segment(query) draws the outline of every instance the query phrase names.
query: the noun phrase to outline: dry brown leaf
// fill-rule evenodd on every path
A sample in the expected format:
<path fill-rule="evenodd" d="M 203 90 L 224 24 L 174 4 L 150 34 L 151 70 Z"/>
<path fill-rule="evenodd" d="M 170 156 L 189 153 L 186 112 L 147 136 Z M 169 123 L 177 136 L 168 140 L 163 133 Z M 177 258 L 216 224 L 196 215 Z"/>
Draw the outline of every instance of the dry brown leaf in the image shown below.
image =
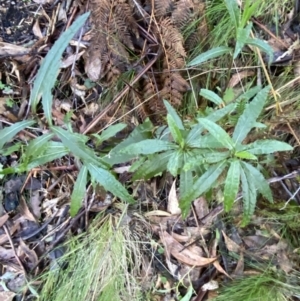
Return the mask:
<path fill-rule="evenodd" d="M 1 291 L 0 294 L 0 301 L 12 301 L 13 299 L 16 295 L 14 292 L 8 291 Z"/>
<path fill-rule="evenodd" d="M 237 244 L 227 236 L 224 232 L 225 231 L 222 231 L 226 246 L 228 250 L 228 251 L 236 253 L 240 253 L 239 252 L 241 249 L 239 245 Z"/>
<path fill-rule="evenodd" d="M 7 249 L 5 248 L 0 246 L 0 260 L 5 262 L 6 261 L 10 260 L 15 257 L 13 249 Z"/>
<path fill-rule="evenodd" d="M 198 219 L 201 219 L 209 213 L 209 210 L 207 202 L 205 198 L 203 197 L 199 197 L 193 202 L 193 206 L 197 215 Z"/>
<path fill-rule="evenodd" d="M 238 262 L 236 266 L 235 270 L 233 274 L 235 276 L 242 276 L 244 273 L 244 256 L 243 252 L 240 252 Z"/>
<path fill-rule="evenodd" d="M 234 74 L 231 78 L 229 82 L 228 87 L 234 88 L 232 87 L 234 87 L 242 81 L 242 79 L 255 75 L 255 72 L 251 70 L 246 70 Z"/>
<path fill-rule="evenodd" d="M 60 66 L 60 68 L 67 68 L 73 64 L 74 62 L 75 61 L 76 61 L 84 54 L 85 50 L 82 51 L 77 54 L 78 53 L 76 53 L 69 56 L 65 59 L 61 61 Z"/>
<path fill-rule="evenodd" d="M 27 62 L 31 56 L 27 55 L 30 51 L 30 49 L 20 46 L 12 44 L 1 42 L 0 43 L 0 58 L 1 56 L 5 57 L 10 56 L 14 56 L 14 59 L 18 61 L 25 62 Z"/>
<path fill-rule="evenodd" d="M 0 227 L 2 227 L 8 219 L 9 217 L 10 216 L 6 213 L 0 217 Z"/>
<path fill-rule="evenodd" d="M 38 261 L 38 259 L 37 255 L 34 250 L 32 250 L 26 245 L 22 239 L 21 238 L 17 252 L 17 254 L 24 264 L 25 261 L 26 263 L 26 265 L 30 270 L 37 266 Z"/>
<path fill-rule="evenodd" d="M 32 30 L 35 36 L 41 39 L 43 38 L 43 35 L 41 31 L 39 23 L 39 19 L 37 19 L 34 24 Z"/>
<path fill-rule="evenodd" d="M 212 263 L 217 259 L 215 258 L 206 258 L 199 256 L 199 255 L 192 252 L 188 249 L 183 249 L 183 246 L 172 237 L 168 232 L 164 231 L 160 233 L 160 238 L 163 243 L 167 253 L 171 254 L 175 258 L 183 263 L 193 266 L 204 266 L 208 265 Z"/>
<path fill-rule="evenodd" d="M 31 208 L 35 217 L 38 219 L 40 219 L 41 215 L 41 203 L 40 192 L 37 190 L 35 190 L 31 192 L 30 196 L 30 200 Z"/>
<path fill-rule="evenodd" d="M 17 230 L 18 230 L 20 226 L 20 222 L 19 221 L 15 221 L 17 222 L 10 227 L 9 228 L 10 235 L 13 235 L 16 231 Z M 6 234 L 2 234 L 1 236 L 0 234 L 0 245 L 1 245 L 8 241 L 8 238 Z"/>
<path fill-rule="evenodd" d="M 179 207 L 179 203 L 176 192 L 176 179 L 175 179 L 172 184 L 168 197 L 168 201 L 167 210 L 169 212 L 173 215 L 181 214 L 181 210 Z"/>
<path fill-rule="evenodd" d="M 31 213 L 23 196 L 21 196 L 20 199 L 20 213 L 27 219 L 34 222 L 37 222 L 37 220 L 35 216 Z"/>
<path fill-rule="evenodd" d="M 219 262 L 219 261 L 215 260 L 217 261 L 213 262 L 214 267 L 222 274 L 226 275 L 228 278 L 232 279 L 228 274 L 222 267 Z M 217 252 L 218 240 L 215 238 L 214 242 L 212 247 L 211 256 L 215 256 L 215 257 L 217 256 Z"/>

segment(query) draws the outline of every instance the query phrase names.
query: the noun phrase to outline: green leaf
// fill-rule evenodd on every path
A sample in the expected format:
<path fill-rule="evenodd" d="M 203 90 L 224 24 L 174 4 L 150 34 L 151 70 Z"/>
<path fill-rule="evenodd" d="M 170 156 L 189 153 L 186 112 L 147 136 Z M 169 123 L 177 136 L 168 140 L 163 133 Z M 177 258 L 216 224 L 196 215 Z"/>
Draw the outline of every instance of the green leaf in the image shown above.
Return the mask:
<path fill-rule="evenodd" d="M 240 162 L 237 160 L 235 160 L 231 162 L 227 175 L 225 182 L 224 193 L 224 207 L 226 212 L 229 212 L 233 205 L 239 189 L 240 179 Z"/>
<path fill-rule="evenodd" d="M 87 178 L 87 167 L 83 165 L 81 168 L 76 180 L 72 193 L 71 198 L 70 213 L 71 217 L 74 217 L 82 206 L 82 202 L 86 192 Z"/>
<path fill-rule="evenodd" d="M 240 24 L 241 27 L 244 27 L 253 15 L 254 15 L 258 8 L 260 4 L 260 1 L 258 1 L 246 0 L 245 3 L 243 1 L 243 7 L 242 16 Z"/>
<path fill-rule="evenodd" d="M 223 171 L 226 166 L 226 162 L 221 162 L 221 163 L 213 165 L 199 178 L 196 181 L 193 185 L 180 199 L 180 207 L 182 211 L 182 214 L 184 218 L 186 217 L 190 209 L 191 203 L 198 197 L 207 191 L 215 185 L 218 178 Z"/>
<path fill-rule="evenodd" d="M 243 146 L 243 149 L 252 154 L 255 155 L 269 154 L 274 153 L 280 151 L 292 151 L 293 147 L 288 144 L 284 142 L 273 140 L 258 140 L 254 142 Z"/>
<path fill-rule="evenodd" d="M 270 88 L 271 87 L 267 86 L 259 92 L 257 94 L 255 97 L 248 105 L 245 109 L 243 113 L 239 118 L 233 133 L 233 139 L 234 141 L 239 143 L 243 141 L 253 127 L 263 108 L 267 98 Z"/>
<path fill-rule="evenodd" d="M 1 130 L 0 131 L 0 138 L 1 136 L 0 143 L 0 149 L 2 149 L 5 143 L 9 142 L 12 138 L 14 138 L 16 134 L 27 127 L 31 126 L 34 122 L 35 121 L 27 120 L 25 121 L 18 122 L 12 125 Z"/>
<path fill-rule="evenodd" d="M 69 151 L 61 142 L 49 141 L 48 143 L 47 141 L 47 146 L 44 150 L 43 153 L 37 156 L 31 157 L 29 161 L 27 162 L 25 170 L 27 171 L 32 169 L 38 166 L 42 166 L 57 159 L 61 158 L 69 153 Z"/>
<path fill-rule="evenodd" d="M 163 151 L 174 149 L 176 148 L 176 145 L 172 143 L 165 141 L 157 139 L 147 139 L 128 146 L 119 151 L 122 153 L 128 153 L 134 155 L 148 154 L 152 154 Z"/>
<path fill-rule="evenodd" d="M 96 138 L 97 142 L 97 145 L 99 145 L 103 142 L 113 137 L 119 132 L 124 129 L 127 125 L 123 123 L 119 123 L 119 124 L 112 125 L 107 128 L 108 129 L 103 130 L 101 134 L 100 135 L 96 134 L 92 134 L 92 136 Z"/>
<path fill-rule="evenodd" d="M 169 115 L 171 115 L 176 125 L 180 130 L 184 130 L 184 126 L 181 119 L 174 108 L 172 107 L 168 101 L 164 100 L 163 101 Z"/>
<path fill-rule="evenodd" d="M 182 169 L 183 165 L 183 154 L 181 150 L 177 150 L 179 151 L 174 152 L 171 156 L 169 160 L 167 165 L 167 169 L 174 177 L 177 176 L 179 170 L 180 171 Z"/>
<path fill-rule="evenodd" d="M 63 130 L 62 128 L 56 127 L 51 127 L 51 129 L 61 140 L 64 145 L 69 148 L 70 151 L 76 156 L 81 159 L 99 166 L 106 168 L 108 165 L 100 158 L 96 156 L 92 149 L 91 149 L 86 145 L 83 142 L 86 137 L 82 135 L 72 133 L 68 131 Z"/>
<path fill-rule="evenodd" d="M 189 63 L 188 62 L 187 67 L 192 67 L 203 63 L 206 62 L 211 59 L 219 57 L 225 54 L 227 54 L 231 52 L 231 48 L 223 46 L 220 46 L 207 51 L 201 54 L 195 58 Z"/>
<path fill-rule="evenodd" d="M 226 7 L 228 11 L 230 16 L 230 20 L 233 24 L 236 30 L 237 29 L 238 29 L 240 22 L 240 11 L 236 0 L 225 0 Z"/>
<path fill-rule="evenodd" d="M 249 222 L 255 210 L 256 203 L 257 197 L 257 193 L 255 188 L 254 183 L 250 177 L 249 179 L 241 166 L 240 172 L 241 174 L 242 189 L 243 197 L 243 214 L 242 227 L 246 226 Z"/>
<path fill-rule="evenodd" d="M 223 144 L 214 137 L 215 136 L 209 135 L 204 135 L 206 136 L 201 136 L 196 140 L 195 140 L 189 144 L 190 147 L 197 148 L 204 148 L 215 149 L 219 149 L 224 148 Z"/>
<path fill-rule="evenodd" d="M 48 141 L 53 137 L 53 133 L 46 133 L 48 134 L 43 134 L 43 135 L 31 140 L 26 148 L 25 155 L 28 158 L 33 157 L 37 157 L 43 153 L 48 144 Z"/>
<path fill-rule="evenodd" d="M 84 162 L 84 163 L 88 169 L 92 177 L 92 181 L 98 183 L 103 186 L 106 191 L 109 191 L 116 196 L 122 200 L 123 200 L 129 203 L 134 203 L 134 200 L 130 195 L 123 185 L 118 181 L 116 179 L 111 173 L 111 172 L 99 167 L 92 163 L 88 163 Z"/>
<path fill-rule="evenodd" d="M 271 190 L 269 184 L 259 170 L 250 164 L 246 162 L 243 162 L 241 163 L 245 171 L 247 171 L 247 173 L 255 185 L 256 189 L 269 201 L 272 203 L 273 201 L 272 191 Z"/>
<path fill-rule="evenodd" d="M 51 114 L 52 104 L 53 99 L 52 98 L 51 90 L 54 86 L 58 73 L 60 66 L 60 61 L 63 53 L 69 42 L 75 34 L 83 25 L 90 13 L 86 13 L 77 18 L 77 19 L 60 37 L 55 43 L 48 53 L 43 61 L 35 79 L 33 89 L 30 97 L 30 101 L 31 107 L 34 113 L 36 113 L 37 105 L 41 97 L 43 96 L 43 105 L 44 113 L 46 117 L 49 124 L 52 124 Z"/>
<path fill-rule="evenodd" d="M 170 114 L 167 114 L 167 121 L 169 128 L 169 129 L 174 140 L 174 141 L 182 147 L 184 146 L 184 140 L 182 134 L 180 130 L 177 126 L 176 123 L 173 118 Z"/>
<path fill-rule="evenodd" d="M 146 180 L 151 178 L 167 170 L 167 165 L 169 160 L 173 153 L 173 152 L 169 151 L 161 154 L 156 154 L 152 156 L 137 170 L 133 177 L 133 181 L 140 179 L 144 179 Z"/>
<path fill-rule="evenodd" d="M 208 119 L 214 122 L 216 122 L 223 118 L 223 117 L 227 115 L 232 111 L 234 110 L 236 104 L 232 103 L 221 109 L 219 109 L 215 111 L 206 117 Z M 200 141 L 198 140 L 202 137 L 201 136 L 200 134 L 203 132 L 204 128 L 201 124 L 198 124 L 194 126 L 189 133 L 186 139 L 186 143 L 189 145 L 191 145 L 196 141 L 194 140 Z"/>
<path fill-rule="evenodd" d="M 247 101 L 253 97 L 261 90 L 261 86 L 256 86 L 252 88 L 251 88 L 244 93 L 241 94 L 236 100 L 236 102 L 239 102 L 245 100 Z"/>
<path fill-rule="evenodd" d="M 226 132 L 226 131 L 221 128 L 220 126 L 213 122 L 207 119 L 203 118 L 199 118 L 198 120 L 201 125 L 208 130 L 211 135 L 226 148 L 230 150 L 234 148 L 234 144 L 231 138 Z"/>
<path fill-rule="evenodd" d="M 113 165 L 115 164 L 127 162 L 136 157 L 136 155 L 132 154 L 126 154 L 119 152 L 123 149 L 129 145 L 151 138 L 153 136 L 152 133 L 154 127 L 150 120 L 148 118 L 144 123 L 139 125 L 132 131 L 128 137 L 113 148 L 107 156 L 103 158 L 108 164 Z"/>
<path fill-rule="evenodd" d="M 250 21 L 249 24 L 245 27 L 247 28 L 238 28 L 237 31 L 237 37 L 235 50 L 233 55 L 233 59 L 236 59 L 239 54 L 242 50 L 242 49 L 249 39 L 250 34 L 252 26 L 252 24 Z"/>
<path fill-rule="evenodd" d="M 239 151 L 235 153 L 235 156 L 242 159 L 253 160 L 258 160 L 258 158 L 254 155 L 250 153 L 247 151 Z"/>
<path fill-rule="evenodd" d="M 179 182 L 180 195 L 184 195 L 187 194 L 187 193 L 192 186 L 193 182 L 193 178 L 192 171 L 181 171 L 180 176 L 180 184 Z"/>
<path fill-rule="evenodd" d="M 219 105 L 224 104 L 224 103 L 221 97 L 220 98 L 217 94 L 210 90 L 201 88 L 203 89 L 200 90 L 200 96 L 201 96 L 209 100 L 217 105 Z"/>
<path fill-rule="evenodd" d="M 262 40 L 258 39 L 248 38 L 245 43 L 256 47 L 265 52 L 269 56 L 269 60 L 268 60 L 270 63 L 273 62 L 274 56 L 273 50 L 270 45 L 266 42 Z"/>

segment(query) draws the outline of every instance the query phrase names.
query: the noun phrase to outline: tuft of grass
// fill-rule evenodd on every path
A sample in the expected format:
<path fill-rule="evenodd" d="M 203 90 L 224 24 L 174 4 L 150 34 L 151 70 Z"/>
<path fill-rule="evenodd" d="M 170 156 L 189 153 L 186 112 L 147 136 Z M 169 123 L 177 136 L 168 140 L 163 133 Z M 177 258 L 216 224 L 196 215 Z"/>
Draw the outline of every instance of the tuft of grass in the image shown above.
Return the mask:
<path fill-rule="evenodd" d="M 228 301 L 226 300 L 235 301 L 281 301 L 296 300 L 293 298 L 300 298 L 300 288 L 299 281 L 293 281 L 299 277 L 299 275 L 287 276 L 279 275 L 279 273 L 270 273 L 266 272 L 266 273 L 259 275 L 247 276 L 242 278 L 236 279 L 228 285 L 228 284 L 221 289 L 218 296 L 212 300 L 215 301 Z"/>
<path fill-rule="evenodd" d="M 136 241 L 132 238 L 126 214 L 120 217 L 116 217 L 109 214 L 106 217 L 97 217 L 87 232 L 78 237 L 71 238 L 66 245 L 68 251 L 58 262 L 58 266 L 66 265 L 66 269 L 53 269 L 43 275 L 44 285 L 40 296 L 42 301 L 63 301 L 102 300 L 100 301 L 137 300 L 143 300 L 142 295 L 142 290 L 137 280 L 140 268 L 142 264 L 142 254 L 140 248 L 140 243 Z"/>

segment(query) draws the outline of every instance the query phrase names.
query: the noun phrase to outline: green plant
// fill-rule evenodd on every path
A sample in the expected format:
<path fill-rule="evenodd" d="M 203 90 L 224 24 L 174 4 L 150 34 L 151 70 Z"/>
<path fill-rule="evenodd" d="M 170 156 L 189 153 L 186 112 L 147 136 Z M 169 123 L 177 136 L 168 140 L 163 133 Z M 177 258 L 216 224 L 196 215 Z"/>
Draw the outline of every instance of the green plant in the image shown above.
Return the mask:
<path fill-rule="evenodd" d="M 49 125 L 49 132 L 30 141 L 26 146 L 22 145 L 22 152 L 20 161 L 17 166 L 1 169 L 0 174 L 20 173 L 29 171 L 33 168 L 63 157 L 71 153 L 77 158 L 80 169 L 71 198 L 71 215 L 75 215 L 80 207 L 84 196 L 87 183 L 89 181 L 96 185 L 98 183 L 121 199 L 130 202 L 134 201 L 127 191 L 116 179 L 112 171 L 110 171 L 110 165 L 104 160 L 103 156 L 97 156 L 93 150 L 85 144 L 89 137 L 56 126 L 52 125 L 52 107 L 53 99 L 52 92 L 58 73 L 60 65 L 60 59 L 64 50 L 73 36 L 82 26 L 90 13 L 86 13 L 78 18 L 60 37 L 56 42 L 43 61 L 36 77 L 30 99 L 30 103 L 33 113 L 36 113 L 40 99 L 42 98 L 42 107 L 47 121 Z M 8 154 L 9 150 L 3 146 L 8 142 L 20 131 L 34 124 L 34 120 L 30 120 L 17 123 L 0 131 L 1 140 L 0 143 L 0 152 Z M 107 139 L 116 134 L 123 126 L 109 128 L 101 137 Z M 57 136 L 61 141 L 52 141 L 53 136 Z"/>
<path fill-rule="evenodd" d="M 227 213 L 232 207 L 241 185 L 244 210 L 243 225 L 247 224 L 254 211 L 258 192 L 271 202 L 273 200 L 271 191 L 268 183 L 261 172 L 259 162 L 263 156 L 279 151 L 291 151 L 292 147 L 286 143 L 273 140 L 259 140 L 248 144 L 244 142 L 252 129 L 261 125 L 256 121 L 262 111 L 268 95 L 269 87 L 265 87 L 258 92 L 252 101 L 248 103 L 236 124 L 231 136 L 222 127 L 217 124 L 219 120 L 233 111 L 236 105 L 232 103 L 221 109 L 217 110 L 206 117 L 197 119 L 198 124 L 191 126 L 184 123 L 170 104 L 165 101 L 165 105 L 168 111 L 167 118 L 168 127 L 164 131 L 158 132 L 155 139 L 148 139 L 130 145 L 120 150 L 121 153 L 139 156 L 138 161 L 131 167 L 134 172 L 133 180 L 143 178 L 148 179 L 167 170 L 174 176 L 180 175 L 180 206 L 185 217 L 193 200 L 214 187 L 224 184 L 224 206 Z M 217 104 L 222 101 L 214 92 L 204 94 Z"/>

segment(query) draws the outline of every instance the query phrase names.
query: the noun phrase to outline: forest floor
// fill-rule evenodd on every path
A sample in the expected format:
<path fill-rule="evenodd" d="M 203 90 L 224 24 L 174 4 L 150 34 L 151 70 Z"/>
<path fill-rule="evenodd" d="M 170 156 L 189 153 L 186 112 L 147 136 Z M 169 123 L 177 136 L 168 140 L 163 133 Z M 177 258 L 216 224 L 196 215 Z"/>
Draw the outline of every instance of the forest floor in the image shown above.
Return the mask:
<path fill-rule="evenodd" d="M 298 1 L 266 1 L 251 11 L 251 1 L 213 0 L 204 2 L 184 0 L 165 1 L 101 0 L 24 0 L 20 1 L 0 0 L 0 197 L 0 301 L 5 300 L 188 300 L 300 300 L 300 261 L 299 216 L 300 212 L 299 155 L 300 136 L 299 59 L 300 12 Z M 166 124 L 166 110 L 162 99 L 167 99 L 187 123 L 236 101 L 240 95 L 258 86 L 271 86 L 271 93 L 256 126 L 247 139 L 251 142 L 261 139 L 275 139 L 290 144 L 294 151 L 269 154 L 259 165 L 272 190 L 274 202 L 270 203 L 262 197 L 258 198 L 255 211 L 248 224 L 242 227 L 243 209 L 238 196 L 230 212 L 224 212 L 222 192 L 217 185 L 194 200 L 186 218 L 181 218 L 179 206 L 179 178 L 169 173 L 156 173 L 147 180 L 133 180 L 132 161 L 113 164 L 113 170 L 117 178 L 135 200 L 134 204 L 125 203 L 90 180 L 78 190 L 77 181 L 82 166 L 78 157 L 68 153 L 29 168 L 40 145 L 31 141 L 49 135 L 49 116 L 39 106 L 34 113 L 31 105 L 33 90 L 41 63 L 62 35 L 69 29 L 76 19 L 88 11 L 92 12 L 84 26 L 74 33 L 61 58 L 58 75 L 49 73 L 53 80 L 50 114 L 53 125 L 86 136 L 85 144 L 108 157 L 112 148 L 124 140 L 148 118 L 153 125 L 150 132 Z M 236 57 L 231 53 L 218 56 L 212 52 L 229 47 L 236 50 L 250 22 L 251 32 L 260 42 L 255 45 L 243 42 Z M 235 113 L 228 116 L 222 127 L 231 134 L 238 118 L 247 105 L 248 99 L 240 101 Z M 128 126 L 106 142 L 97 143 L 98 135 L 121 121 Z M 37 120 L 35 124 L 11 136 L 5 129 L 31 117 Z M 222 103 L 210 102 L 200 92 L 203 87 L 220 95 Z M 198 64 L 188 64 L 205 51 L 211 56 Z M 240 33 L 233 19 L 235 13 L 240 13 L 240 23 L 246 27 Z M 75 213 L 70 200 L 76 199 L 74 192 L 82 197 Z M 25 162 L 27 168 L 18 172 L 10 172 Z M 44 80 L 40 85 L 45 88 L 49 82 Z M 237 4 L 238 12 L 229 11 Z"/>

